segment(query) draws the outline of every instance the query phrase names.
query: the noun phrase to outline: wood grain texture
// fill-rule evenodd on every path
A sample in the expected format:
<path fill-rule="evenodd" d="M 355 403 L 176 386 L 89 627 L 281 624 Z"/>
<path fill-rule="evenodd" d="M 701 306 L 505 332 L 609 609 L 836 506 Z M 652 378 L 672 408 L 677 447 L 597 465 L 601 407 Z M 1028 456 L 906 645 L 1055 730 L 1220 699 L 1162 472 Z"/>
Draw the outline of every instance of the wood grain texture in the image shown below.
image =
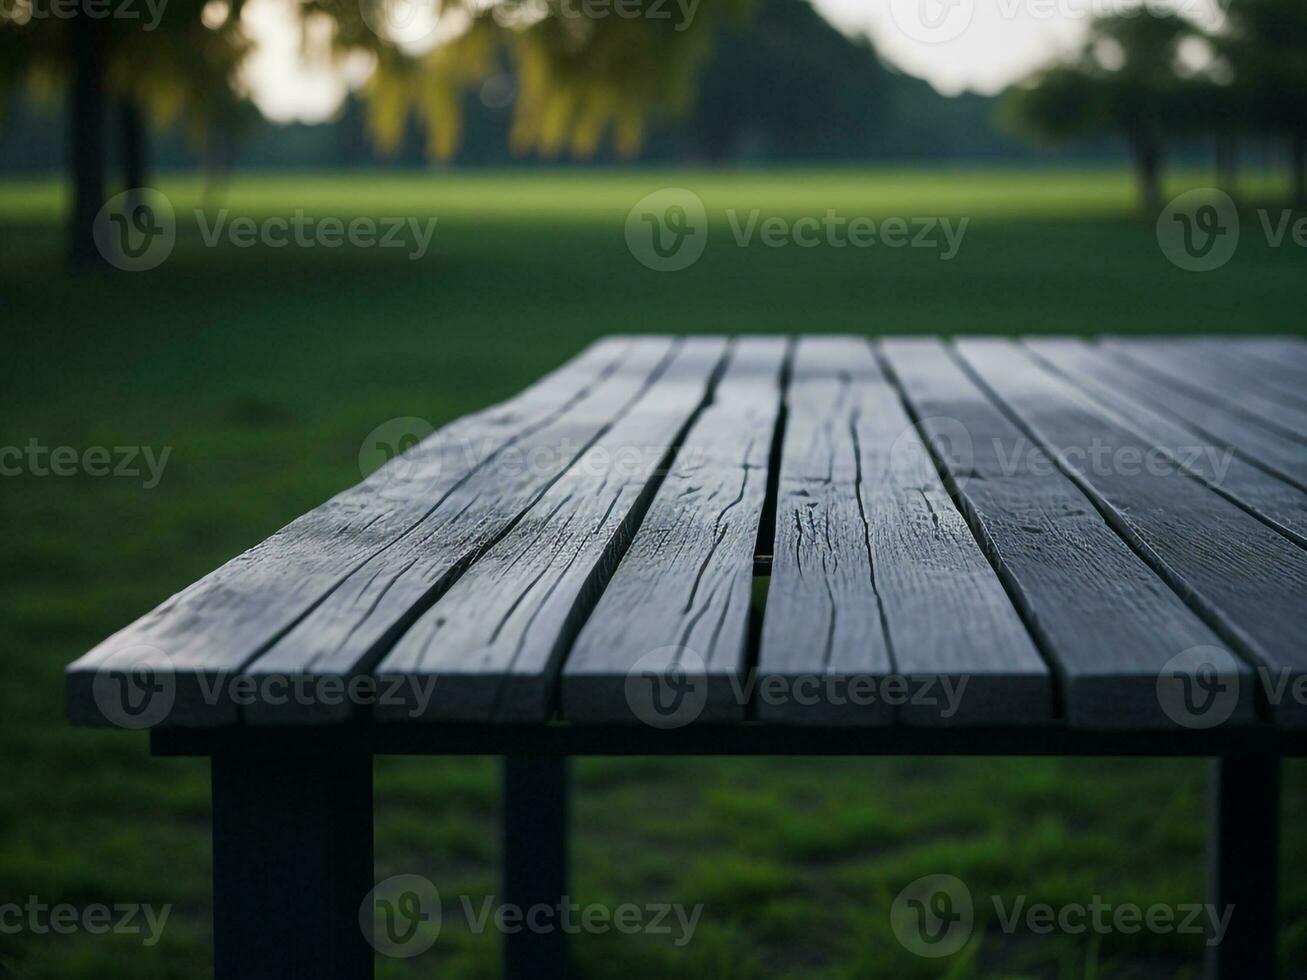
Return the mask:
<path fill-rule="evenodd" d="M 1288 404 L 1302 411 L 1307 411 L 1307 367 L 1297 364 L 1290 358 L 1261 355 L 1256 344 L 1234 340 L 1215 340 L 1203 339 L 1198 342 L 1204 352 L 1210 356 L 1239 366 L 1246 376 L 1258 379 L 1264 385 L 1263 392 L 1268 398 Z"/>
<path fill-rule="evenodd" d="M 80 723 L 97 724 L 105 720 L 95 699 L 94 682 L 100 671 L 119 666 L 148 670 L 174 684 L 175 698 L 167 724 L 232 724 L 239 710 L 231 696 L 231 678 L 359 572 L 376 566 L 397 542 L 419 530 L 477 468 L 528 437 L 576 419 L 593 418 L 598 404 L 612 405 L 612 388 L 627 389 L 670 349 L 670 340 L 606 339 L 503 404 L 453 422 L 415 448 L 208 575 L 108 639 L 66 669 L 69 715 Z"/>
<path fill-rule="evenodd" d="M 1016 726 L 1061 720 L 1081 731 L 1166 733 L 1178 721 L 1159 695 L 1161 679 L 1216 653 L 1219 686 L 1237 691 L 1227 723 L 1246 725 L 1265 713 L 1283 730 L 1307 731 L 1307 436 L 1298 378 L 1307 378 L 1307 345 L 1296 339 L 1153 341 L 994 340 L 869 342 L 857 337 L 806 337 L 801 340 L 643 337 L 606 339 L 503 405 L 463 418 L 121 630 L 66 669 L 69 714 L 76 723 L 102 724 L 105 677 L 122 693 L 162 680 L 176 688 L 165 726 L 336 724 L 369 712 L 385 722 L 543 723 L 560 709 L 574 723 L 663 722 L 632 704 L 627 685 L 703 664 L 703 696 L 690 721 L 828 726 Z M 755 665 L 751 648 L 762 582 L 767 584 Z M 758 544 L 773 555 L 755 571 Z"/>
<path fill-rule="evenodd" d="M 886 382 L 866 342 L 850 338 L 804 339 L 799 341 L 789 393 L 771 580 L 764 617 L 758 672 L 758 716 L 767 721 L 824 724 L 883 724 L 895 719 L 908 724 L 1020 724 L 1047 720 L 1052 714 L 1051 676 L 994 572 L 949 497 L 895 390 Z"/>
<path fill-rule="evenodd" d="M 435 604 L 417 619 L 376 668 L 383 688 L 405 680 L 410 693 L 426 681 L 430 695 L 421 701 L 409 698 L 378 706 L 374 716 L 384 719 L 543 721 L 553 707 L 556 674 L 567 649 L 638 526 L 676 442 L 708 396 L 727 346 L 720 338 L 692 338 L 681 343 L 669 365 L 610 427 L 545 491 L 507 535 L 486 551 Z"/>
<path fill-rule="evenodd" d="M 261 686 L 279 678 L 315 691 L 330 678 L 368 675 L 383 655 L 467 569 L 506 535 L 574 465 L 587 457 L 597 440 L 609 434 L 661 379 L 679 357 L 684 341 L 642 341 L 618 370 L 601 380 L 585 403 L 534 431 L 515 446 L 518 452 L 493 457 L 448 492 L 420 524 L 371 561 L 358 568 L 244 672 Z M 353 705 L 316 698 L 274 704 L 259 698 L 243 712 L 247 721 L 258 724 L 303 723 L 342 720 L 358 713 Z M 402 692 L 386 691 L 384 699 L 400 705 Z"/>
<path fill-rule="evenodd" d="M 1251 360 L 1255 360 L 1259 365 L 1280 367 L 1300 378 L 1307 378 L 1307 342 L 1301 338 L 1289 337 L 1257 337 L 1240 336 L 1236 337 L 1214 337 L 1213 340 L 1232 343 L 1237 346 L 1241 354 Z"/>
<path fill-rule="evenodd" d="M 1307 552 L 1177 467 L 1163 472 L 1140 464 L 1151 447 L 1149 440 L 1115 421 L 1071 384 L 1045 371 L 1012 341 L 960 340 L 956 347 L 986 388 L 1017 418 L 1026 433 L 1053 455 L 1121 535 L 1230 646 L 1268 672 L 1258 678 L 1265 690 L 1268 681 L 1293 683 L 1307 671 L 1307 650 L 1301 641 L 1307 626 Z M 1307 724 L 1307 706 L 1290 697 L 1276 697 L 1270 712 L 1280 726 L 1299 728 Z M 1223 687 L 1240 675 L 1232 668 L 1220 674 Z M 1252 684 L 1238 683 L 1240 710 Z"/>
<path fill-rule="evenodd" d="M 1177 727 L 1157 698 L 1157 676 L 1177 651 L 1200 645 L 1222 646 L 1221 641 L 1113 531 L 1082 492 L 984 394 L 937 339 L 883 341 L 881 349 L 925 437 L 946 469 L 963 511 L 1055 667 L 1064 719 L 1072 728 L 1141 730 Z"/>
<path fill-rule="evenodd" d="M 789 696 L 795 685 L 819 679 L 822 686 L 841 688 L 853 683 L 883 685 L 895 671 L 874 582 L 859 489 L 860 463 L 855 426 L 864 411 L 864 378 L 876 375 L 865 340 L 802 338 L 798 343 L 786 396 L 787 412 L 782 444 L 771 572 L 765 608 L 758 667 L 758 715 L 761 720 L 800 723 L 885 725 L 893 720 L 893 707 L 882 700 L 834 705 L 821 689 L 814 690 L 815 703 L 804 704 Z M 772 685 L 782 697 L 771 697 Z"/>
<path fill-rule="evenodd" d="M 1191 404 L 1187 395 L 1175 396 L 1164 388 L 1158 395 L 1157 386 L 1131 382 L 1128 371 L 1090 344 L 1076 338 L 1026 339 L 1023 345 L 1045 364 L 1054 369 L 1108 410 L 1118 415 L 1210 485 L 1274 525 L 1301 545 L 1307 546 L 1307 492 L 1279 474 L 1256 453 L 1248 454 L 1244 447 L 1257 444 L 1257 431 L 1250 435 L 1246 423 L 1219 412 L 1209 430 L 1187 419 L 1194 413 L 1205 415 L 1203 404 Z M 1180 411 L 1167 412 L 1166 404 Z"/>
<path fill-rule="evenodd" d="M 1103 342 L 1104 349 L 1129 359 L 1162 383 L 1224 406 L 1265 429 L 1299 441 L 1307 441 L 1307 412 L 1267 397 L 1263 390 L 1265 386 L 1261 375 L 1215 353 L 1190 344 L 1168 344 L 1163 341 L 1125 340 L 1110 339 Z"/>
<path fill-rule="evenodd" d="M 1137 361 L 1115 355 L 1110 349 L 1097 347 L 1101 360 L 1113 366 L 1120 385 L 1128 387 L 1131 393 L 1176 419 L 1236 448 L 1240 455 L 1307 491 L 1307 447 L 1303 443 L 1192 387 L 1166 384 Z"/>
<path fill-rule="evenodd" d="M 677 670 L 702 689 L 680 723 L 743 720 L 748 628 L 756 541 L 767 490 L 769 459 L 782 399 L 781 379 L 787 344 L 784 340 L 759 338 L 738 340 L 711 403 L 693 425 L 630 547 L 568 654 L 561 681 L 562 714 L 573 722 L 637 723 L 657 710 L 654 685 Z M 641 698 L 638 713 L 630 699 Z"/>

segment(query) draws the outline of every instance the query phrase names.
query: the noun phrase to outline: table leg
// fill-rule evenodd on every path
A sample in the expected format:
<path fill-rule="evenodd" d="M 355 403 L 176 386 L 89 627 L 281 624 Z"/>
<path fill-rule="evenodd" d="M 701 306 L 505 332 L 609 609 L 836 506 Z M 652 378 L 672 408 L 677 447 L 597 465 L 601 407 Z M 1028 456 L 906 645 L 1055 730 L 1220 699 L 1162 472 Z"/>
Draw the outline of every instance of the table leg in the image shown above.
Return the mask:
<path fill-rule="evenodd" d="M 372 761 L 369 755 L 283 756 L 220 754 L 212 757 L 215 980 L 372 980 L 374 952 L 360 923 L 359 907 L 373 885 Z"/>
<path fill-rule="evenodd" d="M 558 927 L 558 906 L 567 896 L 567 760 L 563 757 L 505 756 L 504 777 L 503 903 L 527 911 L 541 903 L 553 910 L 546 916 L 536 916 L 537 921 L 549 923 L 547 929 L 537 932 L 527 927 L 504 936 L 504 975 L 507 980 L 561 980 L 569 975 L 568 935 Z"/>
<path fill-rule="evenodd" d="M 1222 941 L 1210 949 L 1208 961 L 1209 980 L 1233 980 L 1253 977 L 1269 980 L 1276 975 L 1279 800 L 1279 758 L 1267 755 L 1218 757 L 1211 763 L 1211 798 L 1209 836 L 1210 900 L 1221 914 L 1232 905 L 1228 928 Z"/>

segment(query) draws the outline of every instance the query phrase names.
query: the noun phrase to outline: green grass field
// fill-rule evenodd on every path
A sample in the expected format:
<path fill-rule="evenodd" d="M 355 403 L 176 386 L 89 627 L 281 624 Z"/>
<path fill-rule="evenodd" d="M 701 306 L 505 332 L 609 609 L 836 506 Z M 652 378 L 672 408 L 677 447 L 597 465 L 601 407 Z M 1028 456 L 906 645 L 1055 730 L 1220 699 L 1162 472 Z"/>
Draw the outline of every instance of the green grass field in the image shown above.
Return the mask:
<path fill-rule="evenodd" d="M 173 450 L 157 488 L 126 477 L 2 476 L 5 547 L 0 553 L 1 718 L 0 902 L 174 904 L 162 941 L 146 949 L 138 937 L 0 931 L 0 975 L 47 978 L 206 976 L 209 886 L 207 764 L 149 758 L 142 735 L 69 729 L 63 719 L 61 667 L 98 640 L 359 477 L 358 446 L 379 422 L 416 415 L 438 424 L 509 395 L 604 332 L 1067 332 L 1302 331 L 1307 259 L 1297 246 L 1269 247 L 1250 208 L 1237 255 L 1215 273 L 1184 273 L 1161 254 L 1151 222 L 1133 214 L 1128 178 L 1120 173 L 792 171 L 770 173 L 618 172 L 242 177 L 205 201 L 209 218 L 225 207 L 232 216 L 437 217 L 431 251 L 412 262 L 404 249 L 206 247 L 193 215 L 203 191 L 194 179 L 162 182 L 179 215 L 177 251 L 153 272 L 68 275 L 61 270 L 60 190 L 53 183 L 0 183 L 0 299 L 6 348 L 0 446 L 146 446 Z M 574 897 L 580 902 L 705 904 L 693 941 L 679 948 L 669 936 L 580 935 L 574 946 L 585 977 L 1196 977 L 1203 946 L 1198 936 L 1002 933 L 990 901 L 1181 903 L 1204 901 L 1204 766 L 1200 761 L 722 760 L 704 761 L 588 760 L 576 764 Z M 498 783 L 493 760 L 383 760 L 378 769 L 377 877 L 412 871 L 433 878 L 445 899 L 445 927 L 428 955 L 379 964 L 380 976 L 494 977 L 498 937 L 467 928 L 456 897 L 495 893 Z M 770 216 L 967 217 L 970 223 L 955 259 L 925 249 L 737 246 L 725 214 Z M 887 912 L 895 892 L 918 875 L 943 871 L 962 877 L 976 897 L 981 929 L 964 952 L 944 962 L 915 957 L 894 941 Z M 627 213 L 642 196 L 668 185 L 693 190 L 706 203 L 709 233 L 702 259 L 681 273 L 655 273 L 634 260 L 623 239 Z M 1307 803 L 1307 768 L 1287 768 L 1281 954 L 1287 975 L 1307 976 L 1307 834 L 1295 817 Z M 1249 179 L 1248 201 L 1275 200 L 1275 182 Z"/>

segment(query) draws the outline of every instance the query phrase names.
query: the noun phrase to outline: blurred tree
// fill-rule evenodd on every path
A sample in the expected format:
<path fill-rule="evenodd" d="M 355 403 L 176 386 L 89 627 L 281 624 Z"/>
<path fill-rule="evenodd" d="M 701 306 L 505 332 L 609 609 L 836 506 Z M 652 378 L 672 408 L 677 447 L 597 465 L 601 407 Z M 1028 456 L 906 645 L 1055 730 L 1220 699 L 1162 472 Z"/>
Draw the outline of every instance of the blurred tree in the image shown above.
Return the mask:
<path fill-rule="evenodd" d="M 442 8 L 439 0 L 292 0 L 300 16 L 307 48 L 323 41 L 341 59 L 369 57 L 374 70 L 364 88 L 370 130 L 381 147 L 396 147 L 412 114 L 425 125 L 429 155 L 448 158 L 459 144 L 466 91 L 503 71 L 505 58 L 511 63 L 517 86 L 511 143 L 519 151 L 593 153 L 610 129 L 617 147 L 628 154 L 639 147 L 650 114 L 682 112 L 690 103 L 697 73 L 708 53 L 714 25 L 726 14 L 742 11 L 750 0 L 448 0 Z M 236 76 L 249 44 L 240 28 L 241 0 L 170 0 L 151 26 L 105 12 L 105 0 L 73 0 L 71 17 L 50 17 L 50 0 L 0 0 L 0 86 L 9 87 L 28 77 L 63 85 L 70 92 L 71 168 L 74 196 L 70 230 L 70 254 L 75 265 L 95 263 L 93 221 L 105 198 L 105 120 L 110 99 L 117 100 L 128 186 L 145 183 L 144 113 L 162 123 L 182 113 L 197 137 L 243 118 Z"/>
<path fill-rule="evenodd" d="M 1195 126 L 1203 82 L 1180 70 L 1180 46 L 1187 40 L 1202 37 L 1196 25 L 1173 14 L 1159 14 L 1146 10 L 1095 19 L 1088 40 L 1071 61 L 1040 70 L 1007 92 L 1000 106 L 1001 117 L 1014 128 L 1039 140 L 1058 142 L 1090 133 L 1112 130 L 1124 137 L 1134 166 L 1141 203 L 1150 211 L 1160 205 L 1160 178 L 1167 135 Z"/>
<path fill-rule="evenodd" d="M 411 113 L 425 125 L 428 154 L 445 160 L 459 145 L 465 94 L 509 72 L 517 84 L 510 141 L 516 152 L 593 154 L 609 132 L 618 150 L 628 155 L 640 147 L 651 116 L 677 117 L 690 107 L 698 73 L 709 53 L 716 25 L 745 11 L 752 0 L 450 0 L 441 8 L 436 0 L 303 0 L 307 16 L 323 13 L 335 24 L 334 45 L 342 57 L 366 52 L 375 58 L 376 69 L 363 89 L 371 134 L 381 148 L 393 150 L 400 145 Z"/>
<path fill-rule="evenodd" d="M 147 120 L 164 125 L 184 113 L 189 132 L 198 140 L 234 112 L 236 71 L 249 46 L 239 27 L 239 0 L 171 0 L 155 5 L 76 2 L 58 9 L 47 0 L 6 0 L 0 4 L 0 99 L 24 82 L 49 95 L 63 88 L 69 100 L 69 162 L 73 193 L 69 232 L 69 262 L 78 267 L 100 263 L 93 236 L 94 220 L 105 200 L 107 148 L 105 125 L 115 105 L 125 188 L 140 188 L 148 181 Z"/>
<path fill-rule="evenodd" d="M 896 77 L 882 64 L 866 40 L 851 40 L 833 27 L 807 0 L 756 0 L 746 29 L 729 30 L 705 71 L 701 85 L 701 98 L 687 122 L 687 135 L 694 148 L 716 163 L 728 159 L 811 159 L 829 155 L 836 147 L 854 155 L 874 141 L 876 134 L 886 137 L 895 107 L 890 100 L 903 92 Z M 942 109 L 942 97 L 934 107 Z"/>
<path fill-rule="evenodd" d="M 1288 139 L 1294 199 L 1298 205 L 1307 205 L 1307 4 L 1300 0 L 1232 0 L 1227 12 L 1228 26 L 1213 41 L 1230 64 L 1238 99 L 1237 112 L 1247 122 Z"/>

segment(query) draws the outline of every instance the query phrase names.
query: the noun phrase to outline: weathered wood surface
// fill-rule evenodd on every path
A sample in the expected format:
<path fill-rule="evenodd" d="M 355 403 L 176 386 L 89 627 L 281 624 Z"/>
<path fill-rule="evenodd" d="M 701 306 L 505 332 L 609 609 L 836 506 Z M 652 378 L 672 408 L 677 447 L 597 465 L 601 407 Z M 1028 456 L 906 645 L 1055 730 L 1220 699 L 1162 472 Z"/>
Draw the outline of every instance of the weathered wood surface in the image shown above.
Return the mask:
<path fill-rule="evenodd" d="M 660 470 L 669 460 L 674 442 L 706 398 L 727 345 L 720 339 L 696 338 L 683 341 L 669 366 L 539 499 L 509 533 L 463 574 L 454 587 L 417 619 L 376 669 L 382 680 L 410 678 L 432 685 L 423 705 L 406 700 L 381 707 L 381 717 L 457 720 L 543 721 L 552 706 L 553 683 L 561 659 L 643 516 Z"/>
<path fill-rule="evenodd" d="M 798 346 L 782 457 L 775 546 L 759 662 L 759 717 L 765 720 L 828 724 L 884 723 L 892 718 L 913 724 L 1032 723 L 1052 717 L 1051 676 L 988 561 L 949 497 L 894 388 L 886 381 L 866 341 L 801 339 Z M 804 690 L 821 694 L 814 702 Z"/>
<path fill-rule="evenodd" d="M 1212 342 L 1223 344 L 1227 350 L 1233 350 L 1246 360 L 1264 367 L 1269 366 L 1282 369 L 1292 384 L 1307 382 L 1307 340 L 1288 338 L 1245 338 L 1213 338 Z"/>
<path fill-rule="evenodd" d="M 611 414 L 615 397 L 628 397 L 633 385 L 651 373 L 672 344 L 669 340 L 607 339 L 508 402 L 452 423 L 403 456 L 213 572 L 107 640 L 67 668 L 69 712 L 75 721 L 94 724 L 104 720 L 94 692 L 96 678 L 109 669 L 145 670 L 170 679 L 176 693 L 168 720 L 180 724 L 223 724 L 235 721 L 239 710 L 226 682 L 311 612 L 331 613 L 327 601 L 361 573 L 368 575 L 403 538 L 414 538 L 438 510 L 443 510 L 477 466 L 496 460 L 499 453 L 579 419 L 592 421 Z M 308 663 L 310 647 L 298 647 L 292 670 Z"/>
<path fill-rule="evenodd" d="M 1208 726 L 1188 705 L 1221 700 L 1221 724 L 1307 729 L 1307 438 L 1299 380 L 1307 377 L 1307 346 L 1295 339 L 961 341 L 646 337 L 606 339 L 513 399 L 454 423 L 108 639 L 67 669 L 70 716 L 78 723 L 192 726 L 431 722 L 698 725 L 740 722 L 818 726 L 1066 726 L 1082 730 L 1151 731 Z M 106 691 L 123 702 L 106 714 Z"/>
<path fill-rule="evenodd" d="M 1307 410 L 1307 367 L 1295 363 L 1292 357 L 1263 355 L 1249 345 L 1231 341 L 1204 340 L 1198 342 L 1204 351 L 1217 359 L 1239 366 L 1247 377 L 1263 384 L 1261 391 L 1268 398 L 1285 402 L 1301 410 Z"/>
<path fill-rule="evenodd" d="M 1268 430 L 1299 441 L 1307 440 L 1307 412 L 1266 396 L 1264 376 L 1212 351 L 1188 344 L 1168 345 L 1160 341 L 1130 340 L 1111 340 L 1104 343 L 1104 348 L 1129 360 L 1166 385 L 1226 407 Z"/>
<path fill-rule="evenodd" d="M 269 647 L 244 673 L 261 686 L 284 678 L 310 692 L 310 697 L 276 704 L 258 698 L 245 712 L 247 720 L 260 723 L 307 722 L 348 717 L 356 706 L 348 700 L 322 697 L 322 679 L 364 673 L 460 575 L 496 543 L 600 437 L 632 410 L 676 360 L 684 342 L 640 341 L 630 359 L 595 385 L 589 397 L 534 431 L 524 454 L 493 454 L 446 491 L 416 525 L 353 570 L 336 587 Z"/>
<path fill-rule="evenodd" d="M 711 402 L 689 433 L 638 532 L 575 643 L 565 666 L 561 690 L 563 717 L 577 721 L 634 722 L 667 714 L 669 724 L 691 720 L 730 721 L 744 718 L 749 617 L 759 526 L 767 493 L 770 457 L 779 414 L 786 345 L 782 339 L 738 340 Z M 660 684 L 680 682 L 702 687 L 685 692 L 690 701 L 660 701 Z"/>
<path fill-rule="evenodd" d="M 1307 649 L 1301 640 L 1307 625 L 1307 552 L 1177 467 L 1161 471 L 1141 464 L 1152 447 L 1148 440 L 1118 423 L 1069 383 L 1046 372 L 1010 340 L 963 340 L 956 346 L 981 381 L 1077 481 L 1118 533 L 1170 583 L 1227 643 L 1263 668 L 1269 677 L 1293 685 L 1307 667 Z M 1254 683 L 1244 682 L 1242 666 L 1233 663 L 1219 673 L 1221 689 L 1238 689 L 1240 711 L 1249 708 L 1255 699 Z M 1297 728 L 1307 723 L 1307 705 L 1282 696 L 1269 708 L 1278 723 Z"/>
<path fill-rule="evenodd" d="M 1096 729 L 1143 729 L 1176 726 L 1157 698 L 1157 677 L 1178 651 L 1201 645 L 1222 646 L 1218 638 L 1111 528 L 1077 486 L 984 393 L 938 340 L 889 340 L 882 348 L 925 436 L 948 472 L 962 508 L 1057 671 L 1063 715 L 1070 727 Z"/>
<path fill-rule="evenodd" d="M 1097 348 L 1079 339 L 1032 339 L 1023 344 L 1039 358 L 1095 399 L 1103 408 L 1115 412 L 1211 486 L 1278 527 L 1300 544 L 1307 546 L 1307 493 L 1289 477 L 1276 473 L 1273 455 L 1248 450 L 1264 442 L 1261 433 L 1241 420 L 1216 410 L 1214 419 L 1206 415 L 1207 404 L 1131 378 L 1128 368 L 1102 354 Z M 1303 476 L 1307 481 L 1307 446 L 1295 452 L 1304 462 Z M 1207 426 L 1190 419 L 1209 417 Z"/>
<path fill-rule="evenodd" d="M 821 687 L 882 686 L 895 671 L 874 579 L 859 488 L 861 461 L 855 426 L 864 413 L 862 380 L 875 371 L 864 341 L 852 339 L 803 339 L 799 341 L 786 397 L 787 409 L 780 464 L 772 558 L 759 657 L 759 686 L 765 690 L 757 709 L 762 720 L 886 725 L 893 720 L 893 707 L 880 698 L 835 706 Z M 817 689 L 815 703 L 800 703 L 808 696 L 795 688 L 802 683 Z"/>

